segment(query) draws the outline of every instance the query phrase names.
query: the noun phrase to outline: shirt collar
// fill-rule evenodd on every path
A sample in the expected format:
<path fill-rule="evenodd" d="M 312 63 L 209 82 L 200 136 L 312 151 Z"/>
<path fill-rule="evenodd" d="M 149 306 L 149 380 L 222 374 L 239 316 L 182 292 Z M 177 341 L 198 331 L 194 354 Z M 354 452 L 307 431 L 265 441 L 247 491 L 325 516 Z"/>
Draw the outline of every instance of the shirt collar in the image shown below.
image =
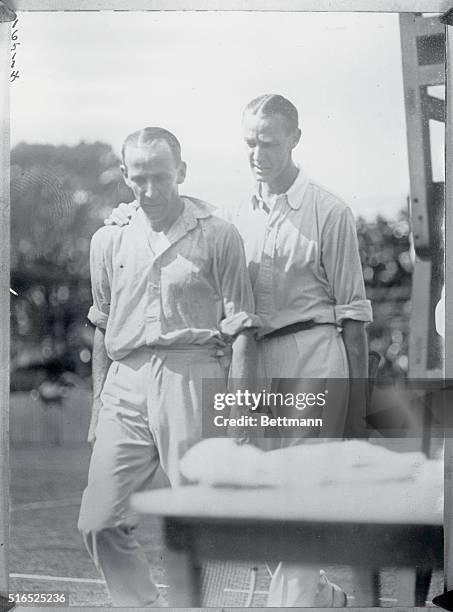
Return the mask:
<path fill-rule="evenodd" d="M 167 236 L 170 242 L 174 243 L 187 233 L 192 230 L 197 226 L 198 220 L 211 216 L 214 207 L 204 201 L 191 197 L 181 196 L 184 206 L 181 214 L 169 230 Z"/>
<path fill-rule="evenodd" d="M 188 219 L 190 215 L 191 216 L 196 219 L 206 218 L 212 215 L 216 207 L 202 200 L 192 197 L 185 196 L 181 196 L 184 203 L 184 208 L 182 214 L 183 217 Z"/>
<path fill-rule="evenodd" d="M 211 216 L 216 209 L 216 207 L 204 201 L 193 197 L 181 196 L 184 205 L 181 216 L 188 225 L 193 225 L 196 219 L 205 218 Z M 132 201 L 131 206 L 137 210 L 141 208 L 140 207 L 137 201 Z"/>
<path fill-rule="evenodd" d="M 194 197 L 181 196 L 184 206 L 180 215 L 169 229 L 167 233 L 169 244 L 173 244 L 198 225 L 198 220 L 211 216 L 216 207 Z M 145 214 L 135 201 L 132 205 L 139 210 L 139 216 Z M 149 238 L 147 230 L 148 224 L 138 223 L 142 227 Z"/>
<path fill-rule="evenodd" d="M 309 182 L 308 177 L 302 167 L 297 164 L 296 165 L 299 171 L 293 183 L 287 191 L 279 196 L 278 197 L 284 196 L 285 200 L 293 210 L 298 210 L 300 207 Z M 257 183 L 255 186 L 254 192 L 252 196 L 252 204 L 254 209 L 263 207 L 263 200 L 261 194 L 261 184 Z"/>

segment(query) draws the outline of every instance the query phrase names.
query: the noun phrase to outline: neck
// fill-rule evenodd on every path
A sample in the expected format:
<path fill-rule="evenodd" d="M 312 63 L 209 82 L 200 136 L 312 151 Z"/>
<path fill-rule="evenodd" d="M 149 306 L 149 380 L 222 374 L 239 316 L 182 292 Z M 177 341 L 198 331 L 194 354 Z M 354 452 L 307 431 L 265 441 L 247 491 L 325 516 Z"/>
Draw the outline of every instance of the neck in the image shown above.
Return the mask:
<path fill-rule="evenodd" d="M 181 214 L 184 206 L 182 199 L 178 195 L 170 204 L 170 208 L 171 212 L 165 219 L 158 221 L 152 219 L 149 213 L 146 209 L 146 207 L 142 207 L 146 217 L 150 221 L 151 229 L 155 232 L 160 232 L 167 233 L 170 228 Z"/>
<path fill-rule="evenodd" d="M 298 169 L 292 160 L 291 163 L 275 180 L 269 183 L 262 183 L 262 191 L 264 196 L 280 195 L 281 194 L 286 193 L 291 186 L 294 182 L 298 174 Z"/>

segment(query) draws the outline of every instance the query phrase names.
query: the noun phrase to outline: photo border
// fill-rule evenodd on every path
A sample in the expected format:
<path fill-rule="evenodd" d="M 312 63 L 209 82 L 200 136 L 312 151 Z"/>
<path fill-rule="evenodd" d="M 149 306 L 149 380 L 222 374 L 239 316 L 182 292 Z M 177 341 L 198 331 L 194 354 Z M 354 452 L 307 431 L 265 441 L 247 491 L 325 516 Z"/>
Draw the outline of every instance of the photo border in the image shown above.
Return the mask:
<path fill-rule="evenodd" d="M 2 21 L 3 4 L 18 12 L 109 11 L 226 11 L 259 12 L 267 11 L 284 12 L 392 12 L 444 13 L 453 7 L 453 0 L 16 0 L 9 2 L 0 2 L 0 123 L 1 129 L 0 152 L 0 492 L 0 592 L 6 593 L 8 589 L 9 511 L 9 362 L 10 337 L 9 320 L 10 297 L 9 288 L 10 266 L 10 215 L 9 173 L 10 169 L 10 94 L 9 89 L 11 24 L 7 21 Z M 446 138 L 445 217 L 445 338 L 444 361 L 446 378 L 453 378 L 453 26 L 446 25 Z M 444 492 L 445 496 L 444 515 L 445 551 L 444 581 L 447 591 L 453 588 L 453 441 L 446 438 L 444 470 Z M 72 610 L 97 611 L 100 607 L 72 607 Z M 44 608 L 55 612 L 64 608 Z M 364 611 L 378 608 L 359 608 Z M 423 610 L 412 606 L 411 610 Z"/>
<path fill-rule="evenodd" d="M 18 11 L 97 11 L 102 10 L 141 11 L 266 11 L 285 12 L 289 11 L 312 12 L 397 12 L 443 13 L 449 10 L 453 5 L 452 0 L 12 0 L 6 3 Z"/>

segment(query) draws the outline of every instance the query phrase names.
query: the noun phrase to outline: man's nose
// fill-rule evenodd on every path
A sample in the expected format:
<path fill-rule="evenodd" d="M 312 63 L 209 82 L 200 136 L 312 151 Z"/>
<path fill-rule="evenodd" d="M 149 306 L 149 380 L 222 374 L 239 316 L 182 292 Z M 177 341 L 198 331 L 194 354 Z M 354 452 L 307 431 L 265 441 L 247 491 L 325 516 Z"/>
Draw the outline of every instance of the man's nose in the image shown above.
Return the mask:
<path fill-rule="evenodd" d="M 145 184 L 143 192 L 146 197 L 151 198 L 154 192 L 154 188 L 152 183 L 153 182 L 149 181 Z"/>
<path fill-rule="evenodd" d="M 256 162 L 263 160 L 264 154 L 263 148 L 260 146 L 258 145 L 254 147 L 253 152 L 253 160 Z"/>

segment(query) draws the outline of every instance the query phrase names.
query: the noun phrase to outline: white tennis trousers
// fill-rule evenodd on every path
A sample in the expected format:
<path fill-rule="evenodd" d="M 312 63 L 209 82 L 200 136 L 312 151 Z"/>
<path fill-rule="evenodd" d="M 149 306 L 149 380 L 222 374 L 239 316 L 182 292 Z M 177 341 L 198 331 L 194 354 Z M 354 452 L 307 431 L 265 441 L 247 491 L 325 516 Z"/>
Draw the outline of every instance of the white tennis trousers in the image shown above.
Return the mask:
<path fill-rule="evenodd" d="M 180 484 L 179 460 L 189 448 L 200 440 L 202 435 L 202 378 L 213 378 L 225 381 L 225 372 L 215 354 L 215 349 L 196 347 L 184 349 L 153 350 L 146 348 L 136 350 L 121 360 L 111 364 L 101 397 L 103 406 L 100 414 L 88 477 L 88 485 L 83 495 L 78 525 L 88 551 L 95 564 L 104 576 L 114 606 L 150 606 L 156 601 L 159 592 L 150 574 L 150 569 L 143 550 L 133 534 L 140 518 L 129 509 L 129 498 L 135 492 L 148 488 L 160 462 L 173 487 Z"/>
<path fill-rule="evenodd" d="M 340 331 L 334 325 L 320 325 L 307 330 L 259 342 L 259 356 L 261 369 L 270 389 L 275 392 L 290 393 L 316 393 L 328 390 L 326 406 L 323 410 L 307 409 L 301 411 L 294 409 L 292 413 L 285 412 L 285 416 L 300 417 L 323 417 L 323 426 L 318 432 L 308 429 L 297 432 L 283 428 L 273 433 L 279 437 L 265 438 L 259 445 L 268 450 L 297 444 L 316 442 L 310 435 L 316 434 L 319 440 L 332 440 L 342 438 L 347 414 L 348 396 L 348 368 L 346 352 Z M 325 575 L 317 566 L 308 564 L 300 565 L 280 562 L 272 575 L 267 605 L 274 607 L 330 607 L 333 602 L 333 588 Z"/>

